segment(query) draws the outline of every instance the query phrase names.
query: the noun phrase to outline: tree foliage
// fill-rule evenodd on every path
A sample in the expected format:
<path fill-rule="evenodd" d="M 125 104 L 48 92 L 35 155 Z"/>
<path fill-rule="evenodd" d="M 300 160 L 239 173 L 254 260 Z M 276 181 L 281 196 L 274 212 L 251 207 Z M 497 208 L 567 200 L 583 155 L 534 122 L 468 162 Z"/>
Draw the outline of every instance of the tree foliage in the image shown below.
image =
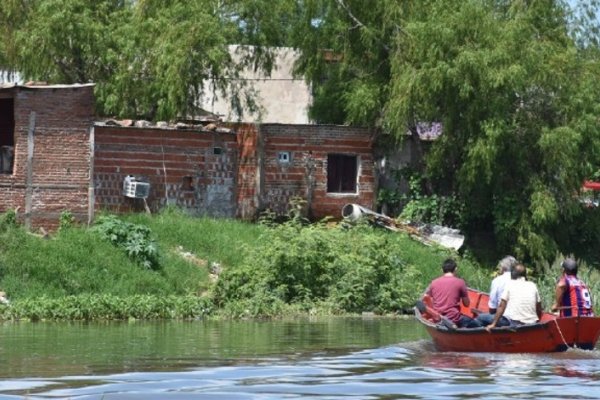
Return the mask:
<path fill-rule="evenodd" d="M 290 26 L 281 23 L 292 14 L 289 8 L 294 3 L 243 0 L 229 1 L 203 0 L 188 1 L 180 0 L 46 0 L 28 1 L 8 0 L 0 3 L 0 65 L 6 69 L 19 71 L 25 79 L 41 80 L 51 83 L 72 83 L 95 82 L 98 108 L 101 114 L 154 119 L 170 119 L 194 112 L 205 89 L 204 84 L 209 80 L 222 94 L 227 93 L 238 106 L 237 111 L 253 108 L 252 98 L 247 95 L 244 80 L 237 79 L 242 67 L 263 68 L 268 71 L 272 65 L 272 56 L 265 44 L 280 44 Z M 232 56 L 228 46 L 233 44 L 250 45 L 240 49 L 239 62 Z"/>
<path fill-rule="evenodd" d="M 319 1 L 306 1 L 305 33 L 299 43 L 304 55 L 299 67 L 315 86 L 315 94 L 327 97 L 330 107 L 341 111 L 343 122 L 376 125 L 401 138 L 421 121 L 439 121 L 443 123 L 443 134 L 427 157 L 427 175 L 438 194 L 455 193 L 465 206 L 463 218 L 469 231 L 492 227 L 502 249 L 534 258 L 551 258 L 559 246 L 558 230 L 578 231 L 568 226 L 583 212 L 576 195 L 584 179 L 600 166 L 600 122 L 597 117 L 600 107 L 600 67 L 594 18 L 597 2 L 586 2 L 584 12 L 573 13 L 566 3 L 555 0 L 526 1 L 478 0 L 458 0 L 407 2 L 381 1 L 364 8 L 359 0 Z M 333 67 L 324 47 L 340 57 Z M 313 115 L 330 116 L 332 111 L 313 108 Z M 313 106 L 320 107 L 324 102 L 317 98 Z"/>
<path fill-rule="evenodd" d="M 502 251 L 517 251 L 520 256 L 551 258 L 557 249 L 570 252 L 564 232 L 578 233 L 574 223 L 583 217 L 577 195 L 582 181 L 600 171 L 600 85 L 598 0 L 581 0 L 573 11 L 566 0 L 424 0 L 420 1 L 308 0 L 35 0 L 3 0 L 0 5 L 0 67 L 21 72 L 25 79 L 45 80 L 54 83 L 95 82 L 100 114 L 168 120 L 194 111 L 208 81 L 232 99 L 236 110 L 253 109 L 253 100 L 239 76 L 242 67 L 270 70 L 273 60 L 268 45 L 292 45 L 302 51 L 296 69 L 313 85 L 314 101 L 310 114 L 318 122 L 376 126 L 399 138 L 410 132 L 416 137 L 416 124 L 425 121 L 442 121 L 444 133 L 426 157 L 429 194 L 456 195 L 469 234 L 483 227 L 494 231 Z M 239 55 L 232 56 L 228 45 L 245 44 Z"/>

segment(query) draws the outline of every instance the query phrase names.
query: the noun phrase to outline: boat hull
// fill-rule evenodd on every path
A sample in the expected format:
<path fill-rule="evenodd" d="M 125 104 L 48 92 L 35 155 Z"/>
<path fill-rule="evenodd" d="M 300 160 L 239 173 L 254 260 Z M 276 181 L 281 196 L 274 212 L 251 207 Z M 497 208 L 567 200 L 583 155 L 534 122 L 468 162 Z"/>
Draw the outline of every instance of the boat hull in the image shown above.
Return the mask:
<path fill-rule="evenodd" d="M 416 317 L 425 327 L 439 351 L 473 352 L 535 353 L 564 351 L 570 348 L 576 348 L 590 350 L 594 348 L 600 335 L 600 318 L 583 316 L 578 317 L 558 318 L 554 314 L 545 313 L 539 323 L 510 328 L 508 327 L 494 328 L 489 332 L 483 328 L 468 329 L 464 328 L 453 329 L 438 323 L 426 312 L 422 313 L 415 308 Z M 487 295 L 470 289 L 469 295 L 472 304 L 476 306 L 480 311 L 487 312 Z M 462 312 L 468 315 L 473 316 L 470 310 L 463 309 Z"/>

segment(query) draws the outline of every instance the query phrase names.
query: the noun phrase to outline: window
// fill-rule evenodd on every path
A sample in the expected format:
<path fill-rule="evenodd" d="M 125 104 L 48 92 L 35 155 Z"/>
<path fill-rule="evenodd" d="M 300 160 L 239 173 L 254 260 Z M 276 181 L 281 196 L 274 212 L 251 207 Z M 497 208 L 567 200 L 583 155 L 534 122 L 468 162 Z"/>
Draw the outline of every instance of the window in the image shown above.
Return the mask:
<path fill-rule="evenodd" d="M 13 98 L 0 98 L 0 174 L 5 173 L 13 173 L 14 151 L 14 102 Z"/>
<path fill-rule="evenodd" d="M 185 191 L 193 191 L 194 189 L 193 184 L 193 180 L 192 176 L 184 176 L 182 179 L 182 184 L 181 189 Z"/>
<path fill-rule="evenodd" d="M 327 160 L 327 193 L 356 193 L 357 189 L 357 181 L 358 163 L 357 156 L 353 155 L 329 154 Z"/>
<path fill-rule="evenodd" d="M 213 150 L 213 155 L 222 155 L 223 153 L 223 149 L 220 147 L 214 147 Z"/>
<path fill-rule="evenodd" d="M 284 164 L 290 163 L 291 159 L 291 156 L 289 151 L 280 151 L 282 152 L 278 152 L 278 162 L 281 163 L 286 163 Z"/>

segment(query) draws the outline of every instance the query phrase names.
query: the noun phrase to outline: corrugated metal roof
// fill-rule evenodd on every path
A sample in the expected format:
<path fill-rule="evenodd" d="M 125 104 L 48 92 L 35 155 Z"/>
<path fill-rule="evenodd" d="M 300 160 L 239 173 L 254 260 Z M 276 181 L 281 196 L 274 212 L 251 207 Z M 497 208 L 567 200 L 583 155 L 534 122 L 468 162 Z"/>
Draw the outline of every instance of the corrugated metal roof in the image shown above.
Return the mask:
<path fill-rule="evenodd" d="M 0 90 L 19 88 L 26 89 L 51 89 L 74 88 L 78 88 L 95 86 L 95 83 L 77 84 L 46 84 L 39 82 L 29 82 L 25 84 L 11 83 L 0 83 Z"/>

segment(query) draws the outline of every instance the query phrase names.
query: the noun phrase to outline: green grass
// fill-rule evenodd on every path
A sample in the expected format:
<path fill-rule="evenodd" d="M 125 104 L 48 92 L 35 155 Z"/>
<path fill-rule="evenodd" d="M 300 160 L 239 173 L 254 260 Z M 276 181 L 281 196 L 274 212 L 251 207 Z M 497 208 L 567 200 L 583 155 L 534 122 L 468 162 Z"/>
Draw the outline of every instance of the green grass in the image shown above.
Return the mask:
<path fill-rule="evenodd" d="M 193 253 L 210 264 L 214 262 L 218 263 L 225 267 L 239 265 L 244 261 L 245 253 L 243 249 L 247 246 L 253 246 L 259 236 L 265 230 L 265 226 L 230 219 L 200 218 L 191 217 L 175 209 L 168 209 L 159 215 L 137 214 L 128 215 L 126 219 L 131 222 L 145 225 L 151 228 L 163 249 L 175 250 L 180 246 L 185 250 Z"/>
<path fill-rule="evenodd" d="M 198 292 L 206 282 L 206 271 L 184 261 L 170 256 L 165 258 L 165 267 L 158 272 L 142 268 L 109 243 L 99 240 L 97 235 L 85 229 L 74 228 L 63 231 L 50 239 L 44 239 L 26 233 L 19 227 L 1 234 L 0 271 L 0 288 L 8 293 L 11 298 L 30 298 L 42 296 L 56 297 L 86 293 L 103 293 L 123 296 L 135 294 L 188 294 Z"/>
<path fill-rule="evenodd" d="M 0 290 L 6 291 L 13 304 L 12 309 L 1 314 L 6 318 L 61 319 L 198 317 L 216 312 L 226 316 L 275 316 L 287 312 L 315 312 L 320 314 L 367 311 L 398 312 L 409 310 L 430 281 L 441 274 L 441 262 L 449 256 L 459 261 L 459 274 L 472 287 L 487 291 L 491 277 L 490 270 L 443 248 L 425 246 L 403 234 L 365 227 L 350 229 L 317 225 L 304 227 L 288 225 L 273 228 L 234 220 L 191 217 L 180 211 L 169 209 L 158 215 L 134 214 L 118 217 L 122 220 L 149 228 L 151 239 L 157 244 L 159 264 L 154 270 L 127 256 L 125 249 L 113 244 L 99 233 L 84 227 L 68 226 L 47 238 L 30 234 L 0 214 Z M 223 272 L 216 286 L 210 281 L 209 271 L 215 262 Z M 189 298 L 201 298 L 202 311 L 190 302 Z"/>

